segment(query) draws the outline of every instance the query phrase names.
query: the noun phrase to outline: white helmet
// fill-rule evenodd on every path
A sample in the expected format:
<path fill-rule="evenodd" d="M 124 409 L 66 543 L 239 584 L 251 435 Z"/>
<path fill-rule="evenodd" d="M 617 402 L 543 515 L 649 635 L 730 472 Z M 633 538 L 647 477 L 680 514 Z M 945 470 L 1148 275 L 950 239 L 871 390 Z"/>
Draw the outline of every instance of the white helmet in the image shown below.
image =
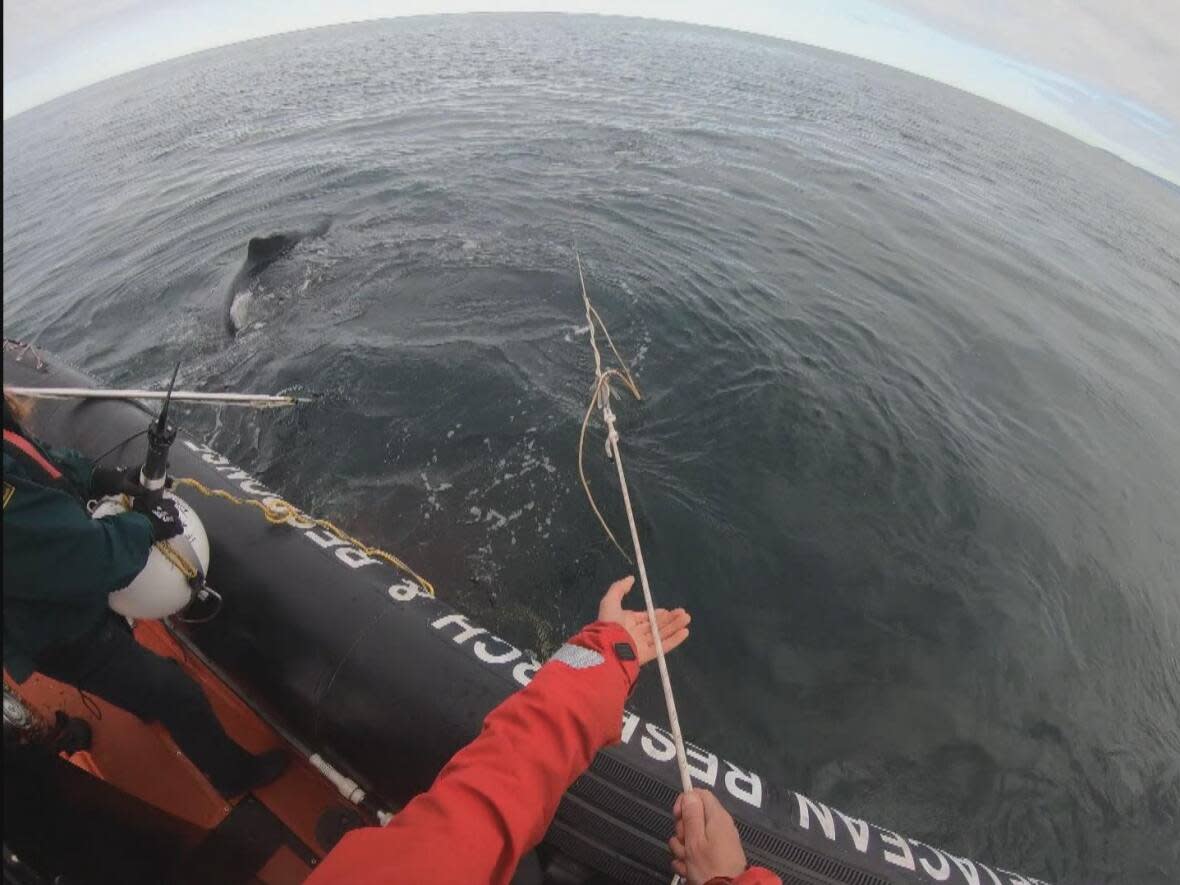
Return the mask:
<path fill-rule="evenodd" d="M 201 576 L 207 574 L 210 556 L 208 536 L 198 515 L 185 501 L 170 492 L 163 492 L 165 496 L 175 504 L 181 518 L 182 534 L 154 545 L 143 568 L 129 584 L 109 595 L 109 607 L 119 614 L 132 619 L 161 619 L 180 612 L 193 601 L 195 591 L 189 577 L 198 569 Z M 122 496 L 111 496 L 100 500 L 91 515 L 96 518 L 114 515 L 127 510 Z M 165 544 L 169 549 L 167 555 L 158 548 Z"/>

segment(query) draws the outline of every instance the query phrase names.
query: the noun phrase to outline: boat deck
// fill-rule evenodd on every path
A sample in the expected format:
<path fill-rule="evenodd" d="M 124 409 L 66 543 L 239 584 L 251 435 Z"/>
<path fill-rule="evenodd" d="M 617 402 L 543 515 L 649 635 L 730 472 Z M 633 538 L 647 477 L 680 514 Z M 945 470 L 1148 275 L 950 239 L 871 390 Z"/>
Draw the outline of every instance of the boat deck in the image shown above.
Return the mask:
<path fill-rule="evenodd" d="M 330 847 L 324 845 L 338 822 L 356 818 L 357 809 L 345 801 L 325 778 L 293 750 L 289 770 L 274 783 L 250 795 L 232 800 L 223 799 L 178 748 L 162 725 L 144 723 L 135 716 L 74 688 L 37 674 L 16 688 L 6 676 L 6 682 L 44 719 L 51 723 L 57 710 L 86 721 L 93 731 L 92 747 L 67 758 L 75 766 L 191 827 L 195 835 L 190 854 L 183 860 L 184 878 L 195 880 L 213 873 L 219 882 L 248 882 L 266 885 L 292 885 L 303 881 Z M 136 624 L 135 636 L 142 645 L 173 659 L 201 685 L 228 734 L 253 753 L 285 745 L 282 739 L 232 690 L 179 643 L 160 622 L 146 621 Z"/>

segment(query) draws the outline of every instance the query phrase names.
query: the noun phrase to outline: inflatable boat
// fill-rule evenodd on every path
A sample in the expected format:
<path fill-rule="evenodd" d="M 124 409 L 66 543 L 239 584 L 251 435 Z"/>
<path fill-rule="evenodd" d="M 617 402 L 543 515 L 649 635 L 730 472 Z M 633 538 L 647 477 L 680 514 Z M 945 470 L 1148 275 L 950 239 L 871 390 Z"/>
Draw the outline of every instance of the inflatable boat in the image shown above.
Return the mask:
<path fill-rule="evenodd" d="M 231 498 L 272 506 L 281 500 L 248 472 L 199 440 L 179 436 L 171 450 L 171 473 L 200 483 L 176 488 L 205 525 L 211 549 L 207 583 L 222 599 L 220 611 L 205 623 L 143 622 L 136 627 L 139 640 L 176 659 L 199 679 L 233 733 L 245 742 L 286 744 L 301 761 L 278 783 L 234 804 L 213 796 L 188 767 L 188 779 L 151 766 L 183 765 L 159 730 L 38 677 L 17 687 L 6 678 L 6 743 L 10 713 L 46 720 L 63 709 L 68 718 L 89 721 L 94 746 L 69 757 L 5 753 L 5 867 L 35 873 L 32 857 L 53 856 L 37 838 L 50 826 L 60 851 L 73 804 L 86 809 L 80 828 L 107 832 L 94 852 L 125 843 L 173 856 L 154 869 L 163 880 L 299 882 L 350 826 L 377 825 L 430 782 L 449 757 L 477 734 L 485 714 L 534 674 L 542 663 L 452 608 L 415 575 L 320 527 L 305 513 L 277 524 L 263 518 L 262 508 L 237 506 Z M 775 870 L 787 884 L 828 885 L 947 883 L 954 885 L 1044 885 L 1040 881 L 928 845 L 837 810 L 819 800 L 766 781 L 754 760 L 731 760 L 691 743 L 687 749 L 692 779 L 715 792 L 736 819 L 750 862 Z M 659 723 L 625 712 L 621 743 L 604 751 L 567 793 L 541 847 L 521 865 L 516 882 L 664 883 L 670 880 L 671 808 L 679 788 L 671 736 Z M 143 458 L 143 440 L 121 443 L 144 429 L 154 416 L 136 401 L 39 400 L 28 421 L 30 431 L 53 446 L 72 447 L 91 457 L 111 451 L 107 463 L 132 464 Z M 19 386 L 98 386 L 85 374 L 46 354 L 5 342 L 4 383 Z M 10 776 L 34 782 L 23 794 L 9 795 Z M 137 881 L 133 867 L 125 867 L 119 881 Z"/>

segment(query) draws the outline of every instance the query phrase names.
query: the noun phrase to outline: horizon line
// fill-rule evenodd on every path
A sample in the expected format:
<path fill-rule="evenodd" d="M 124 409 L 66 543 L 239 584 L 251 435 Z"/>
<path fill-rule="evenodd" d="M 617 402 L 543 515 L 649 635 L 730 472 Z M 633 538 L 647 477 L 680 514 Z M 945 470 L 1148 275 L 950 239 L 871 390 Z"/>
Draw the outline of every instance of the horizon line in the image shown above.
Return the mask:
<path fill-rule="evenodd" d="M 1092 149 L 1108 154 L 1142 172 L 1180 189 L 1180 169 L 1173 171 L 1143 158 L 1137 161 L 1112 147 L 1094 142 L 1018 107 L 961 85 L 888 62 L 799 38 L 782 36 L 735 27 L 651 16 L 601 12 L 573 12 L 558 10 L 485 11 L 474 10 L 382 15 L 286 29 L 205 46 L 145 64 L 128 68 L 49 97 L 10 113 L 3 114 L 4 125 L 26 114 L 103 84 L 157 67 L 234 46 L 296 34 L 374 22 L 391 22 L 415 19 L 473 16 L 491 17 L 504 16 L 532 16 L 617 19 L 668 24 L 726 32 L 821 50 L 898 71 L 963 93 L 1003 108 L 1073 139 Z M 1108 93 L 1120 102 L 1175 127 L 1176 122 L 1117 93 Z M 1022 68 L 1041 72 L 1082 85 L 1074 78 L 997 53 L 1002 58 Z M 9 83 L 3 84 L 7 92 Z"/>

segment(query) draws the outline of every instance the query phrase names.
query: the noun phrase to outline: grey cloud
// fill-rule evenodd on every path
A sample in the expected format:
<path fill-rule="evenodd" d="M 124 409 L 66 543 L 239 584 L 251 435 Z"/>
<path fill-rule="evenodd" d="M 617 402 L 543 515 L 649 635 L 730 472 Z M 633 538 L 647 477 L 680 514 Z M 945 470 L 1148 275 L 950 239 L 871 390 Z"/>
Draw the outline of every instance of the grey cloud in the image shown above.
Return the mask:
<path fill-rule="evenodd" d="M 43 64 L 47 55 L 52 55 L 55 48 L 73 41 L 98 24 L 116 20 L 121 16 L 154 5 L 148 0 L 3 0 L 3 34 L 4 78 L 6 82 L 38 68 Z"/>
<path fill-rule="evenodd" d="M 1176 122 L 1180 122 L 1180 4 L 1175 0 L 930 0 L 882 0 L 889 6 L 912 14 L 939 29 L 1029 63 L 1066 74 L 1134 100 Z"/>

